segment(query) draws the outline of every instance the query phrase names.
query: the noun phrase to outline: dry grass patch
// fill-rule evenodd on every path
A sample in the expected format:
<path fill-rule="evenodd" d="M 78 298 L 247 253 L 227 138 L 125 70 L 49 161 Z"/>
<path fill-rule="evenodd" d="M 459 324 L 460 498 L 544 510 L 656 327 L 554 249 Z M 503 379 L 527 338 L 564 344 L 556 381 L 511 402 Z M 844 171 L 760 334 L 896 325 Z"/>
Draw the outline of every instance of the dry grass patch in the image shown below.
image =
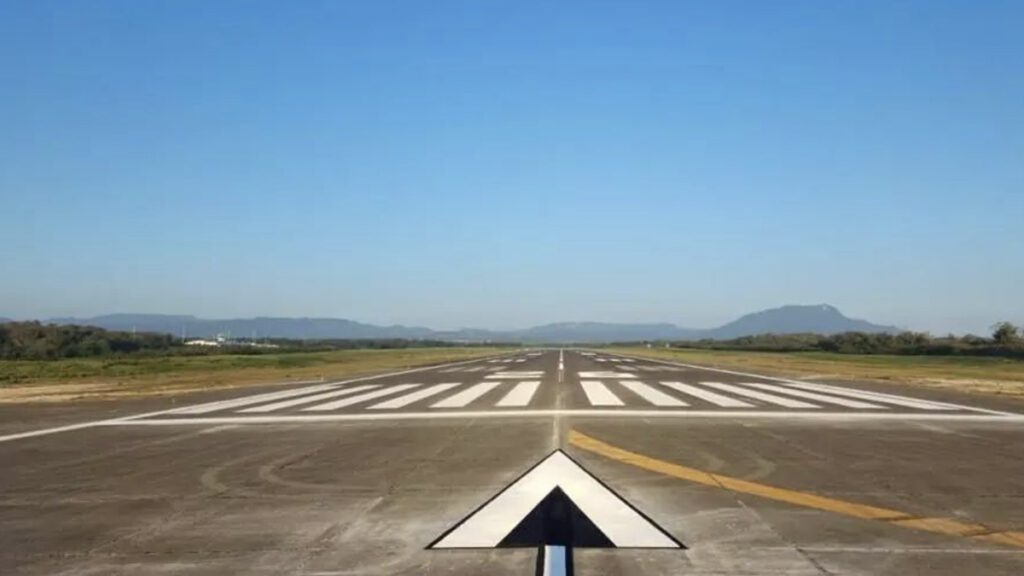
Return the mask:
<path fill-rule="evenodd" d="M 347 350 L 324 352 L 247 355 L 227 355 L 39 361 L 0 361 L 0 402 L 34 402 L 79 399 L 109 399 L 145 395 L 168 395 L 221 388 L 232 388 L 291 381 L 339 379 L 483 357 L 512 350 L 495 348 L 418 348 L 391 350 Z"/>

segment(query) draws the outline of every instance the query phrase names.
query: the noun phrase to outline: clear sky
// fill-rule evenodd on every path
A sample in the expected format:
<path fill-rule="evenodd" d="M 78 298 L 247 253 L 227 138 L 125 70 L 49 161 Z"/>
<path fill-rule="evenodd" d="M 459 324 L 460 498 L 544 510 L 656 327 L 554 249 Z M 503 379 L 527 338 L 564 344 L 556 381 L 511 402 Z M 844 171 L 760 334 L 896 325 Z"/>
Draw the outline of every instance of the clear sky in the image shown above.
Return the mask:
<path fill-rule="evenodd" d="M 267 315 L 344 317 L 376 323 L 513 328 L 556 320 L 667 321 L 694 327 L 717 325 L 749 311 L 791 303 L 832 303 L 849 315 L 921 330 L 985 331 L 996 320 L 1024 321 L 1024 3 L 1018 1 L 696 2 L 575 1 L 145 2 L 3 0 L 0 4 L 0 315 L 19 318 L 128 312 L 187 313 L 210 317 Z"/>

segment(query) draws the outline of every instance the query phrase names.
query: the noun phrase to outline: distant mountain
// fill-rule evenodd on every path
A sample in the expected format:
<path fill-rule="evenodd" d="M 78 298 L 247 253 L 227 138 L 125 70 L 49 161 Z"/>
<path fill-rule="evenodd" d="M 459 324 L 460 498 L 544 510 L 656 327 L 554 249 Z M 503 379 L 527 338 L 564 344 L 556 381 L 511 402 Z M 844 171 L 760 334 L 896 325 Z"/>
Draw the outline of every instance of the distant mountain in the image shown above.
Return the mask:
<path fill-rule="evenodd" d="M 900 332 L 898 328 L 845 317 L 838 309 L 828 305 L 786 306 L 750 314 L 715 329 L 689 329 L 666 323 L 628 324 L 590 322 L 569 322 L 548 324 L 520 330 L 496 331 L 470 328 L 448 331 L 437 331 L 422 327 L 395 326 L 379 326 L 343 319 L 319 318 L 286 318 L 260 317 L 248 319 L 203 319 L 192 316 L 141 314 L 116 314 L 87 318 L 54 318 L 50 323 L 89 325 L 114 330 L 169 333 L 190 338 L 211 337 L 219 334 L 251 338 L 274 337 L 300 339 L 360 339 L 383 338 L 424 339 L 476 342 L 498 341 L 540 343 L 572 342 L 587 343 L 663 340 L 727 339 L 765 333 L 814 333 L 831 334 L 849 331 L 878 332 Z"/>
<path fill-rule="evenodd" d="M 587 322 L 568 322 L 543 325 L 513 332 L 518 340 L 530 342 L 600 342 L 652 340 L 676 340 L 690 338 L 698 335 L 700 331 L 685 329 L 668 323 L 646 324 L 626 324 Z"/>
<path fill-rule="evenodd" d="M 715 329 L 704 331 L 703 338 L 728 339 L 757 334 L 772 333 L 784 334 L 789 333 L 807 333 L 830 334 L 853 331 L 866 332 L 901 332 L 899 328 L 892 326 L 877 325 L 864 320 L 852 319 L 847 317 L 834 307 L 826 304 L 809 306 L 805 305 L 789 305 L 745 315 L 734 321 Z"/>
<path fill-rule="evenodd" d="M 144 314 L 113 314 L 89 318 L 57 318 L 49 321 L 58 324 L 87 324 L 113 330 L 168 333 L 188 337 L 212 337 L 220 334 L 246 338 L 274 337 L 300 339 L 318 339 L 341 338 L 361 339 L 380 338 L 400 338 L 415 339 L 432 337 L 434 332 L 428 328 L 397 326 L 382 327 L 343 319 L 317 318 L 286 318 L 260 317 L 249 319 L 202 319 L 192 316 Z"/>

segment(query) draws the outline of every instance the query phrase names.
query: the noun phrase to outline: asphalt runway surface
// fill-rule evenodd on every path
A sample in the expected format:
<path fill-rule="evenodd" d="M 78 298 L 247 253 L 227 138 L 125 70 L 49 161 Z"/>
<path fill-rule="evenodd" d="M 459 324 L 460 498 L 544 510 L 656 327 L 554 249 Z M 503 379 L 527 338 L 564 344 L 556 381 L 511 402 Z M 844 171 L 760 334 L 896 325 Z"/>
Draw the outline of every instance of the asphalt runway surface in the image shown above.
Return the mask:
<path fill-rule="evenodd" d="M 767 574 L 1024 574 L 1024 406 L 1009 400 L 908 387 L 785 379 L 611 355 L 601 350 L 535 350 L 345 382 L 308 383 L 165 400 L 0 407 L 0 574 L 517 574 L 534 574 L 536 548 L 429 548 L 432 544 L 558 449 L 685 549 L 618 547 L 573 550 L 575 574 Z"/>

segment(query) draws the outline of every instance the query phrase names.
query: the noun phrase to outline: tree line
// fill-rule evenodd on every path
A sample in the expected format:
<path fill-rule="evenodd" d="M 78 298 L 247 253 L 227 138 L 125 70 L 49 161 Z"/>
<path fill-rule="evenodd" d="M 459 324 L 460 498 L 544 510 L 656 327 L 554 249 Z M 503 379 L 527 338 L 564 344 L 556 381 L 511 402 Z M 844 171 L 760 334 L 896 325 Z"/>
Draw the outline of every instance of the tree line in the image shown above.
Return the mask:
<path fill-rule="evenodd" d="M 35 360 L 86 357 L 95 357 L 146 352 L 168 352 L 182 344 L 172 336 L 165 334 L 108 331 L 97 327 L 69 325 L 45 325 L 38 322 L 13 322 L 0 325 L 0 359 L 31 359 Z"/>
<path fill-rule="evenodd" d="M 90 326 L 43 324 L 39 322 L 0 323 L 0 360 L 53 360 L 65 358 L 79 358 L 136 355 L 165 356 L 170 355 L 259 354 L 298 352 L 314 352 L 349 349 L 389 349 L 462 346 L 490 346 L 494 343 L 456 343 L 433 340 L 383 339 L 337 339 L 317 340 L 259 339 L 262 344 L 275 344 L 274 348 L 250 347 L 251 340 L 244 339 L 228 342 L 221 346 L 187 346 L 182 339 L 163 333 L 113 331 Z"/>
<path fill-rule="evenodd" d="M 729 340 L 715 340 L 679 341 L 666 343 L 671 347 L 723 350 L 774 352 L 809 352 L 814 351 L 850 354 L 933 355 L 993 356 L 1024 359 L 1024 337 L 1020 328 L 1008 322 L 1003 322 L 994 326 L 990 337 L 981 337 L 973 335 L 936 337 L 929 334 L 916 332 L 879 333 L 850 332 L 828 335 L 808 333 L 798 334 L 765 334 L 741 337 Z"/>

